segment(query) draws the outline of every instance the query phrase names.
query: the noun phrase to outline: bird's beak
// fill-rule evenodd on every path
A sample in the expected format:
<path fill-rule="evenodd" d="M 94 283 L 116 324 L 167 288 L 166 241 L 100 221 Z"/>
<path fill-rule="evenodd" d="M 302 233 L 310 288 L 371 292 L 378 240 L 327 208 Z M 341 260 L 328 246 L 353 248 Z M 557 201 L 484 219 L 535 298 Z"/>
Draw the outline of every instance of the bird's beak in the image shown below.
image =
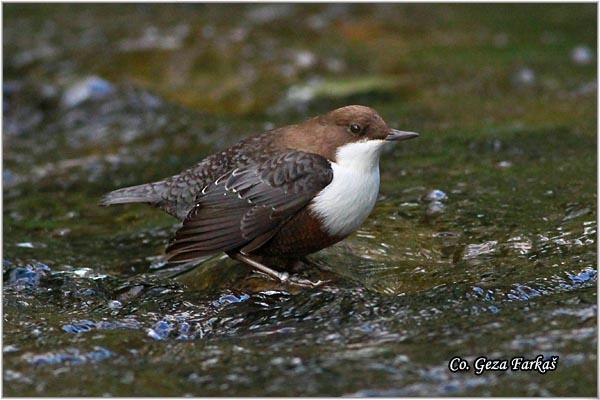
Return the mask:
<path fill-rule="evenodd" d="M 394 129 L 391 129 L 385 139 L 385 140 L 390 141 L 400 141 L 407 140 L 415 138 L 419 136 L 419 134 L 414 132 L 402 131 Z"/>

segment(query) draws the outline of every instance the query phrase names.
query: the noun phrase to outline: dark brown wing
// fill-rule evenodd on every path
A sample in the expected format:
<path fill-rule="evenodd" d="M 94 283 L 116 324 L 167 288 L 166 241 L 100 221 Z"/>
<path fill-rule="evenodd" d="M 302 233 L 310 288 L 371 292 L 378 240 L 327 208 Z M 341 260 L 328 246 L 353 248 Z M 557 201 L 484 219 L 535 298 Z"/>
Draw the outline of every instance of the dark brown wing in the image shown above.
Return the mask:
<path fill-rule="evenodd" d="M 333 174 L 329 161 L 319 155 L 297 151 L 290 151 L 276 156 L 261 164 L 248 166 L 230 171 L 202 190 L 202 194 L 198 197 L 196 206 L 192 209 L 167 250 L 167 258 L 169 262 L 184 262 L 220 251 L 228 251 L 243 247 L 254 249 L 258 248 L 272 237 L 282 225 L 310 202 L 313 197 L 332 181 Z"/>

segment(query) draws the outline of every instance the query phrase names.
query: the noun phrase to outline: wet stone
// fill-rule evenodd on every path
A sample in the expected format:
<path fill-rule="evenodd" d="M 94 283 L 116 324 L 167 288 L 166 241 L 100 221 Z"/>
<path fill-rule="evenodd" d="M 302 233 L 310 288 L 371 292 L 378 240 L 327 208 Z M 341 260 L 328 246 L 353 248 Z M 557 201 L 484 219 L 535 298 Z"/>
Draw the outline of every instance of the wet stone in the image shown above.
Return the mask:
<path fill-rule="evenodd" d="M 3 353 L 8 353 L 15 352 L 19 350 L 18 346 L 12 345 L 8 344 L 10 345 L 7 345 L 3 346 Z"/>
<path fill-rule="evenodd" d="M 85 288 L 81 289 L 78 289 L 76 293 L 77 296 L 84 297 L 89 297 L 96 296 L 97 294 L 95 290 L 90 288 Z"/>
<path fill-rule="evenodd" d="M 61 364 L 66 363 L 75 365 L 79 364 L 100 362 L 115 355 L 107 349 L 100 346 L 94 346 L 94 350 L 87 352 L 83 352 L 76 348 L 70 348 L 60 352 L 52 352 L 41 354 L 34 354 L 28 353 L 22 356 L 29 363 L 38 366 L 46 365 Z"/>
<path fill-rule="evenodd" d="M 518 86 L 524 86 L 522 87 L 532 86 L 536 81 L 536 75 L 534 71 L 530 68 L 525 67 L 520 69 L 514 74 L 513 79 L 513 83 Z"/>
<path fill-rule="evenodd" d="M 3 375 L 5 381 L 7 382 L 11 382 L 11 381 L 28 384 L 31 384 L 32 382 L 31 378 L 27 377 L 27 376 L 20 372 L 11 370 L 9 369 L 5 369 Z"/>
<path fill-rule="evenodd" d="M 114 300 L 112 300 L 108 303 L 108 307 L 113 310 L 117 310 L 123 307 L 122 303 L 120 301 Z"/>
<path fill-rule="evenodd" d="M 113 93 L 115 89 L 112 84 L 107 81 L 95 76 L 91 76 L 75 83 L 66 90 L 62 99 L 63 104 L 67 107 L 74 107 L 90 99 L 100 99 Z"/>
<path fill-rule="evenodd" d="M 215 301 L 215 305 L 226 305 L 235 303 L 239 303 L 245 301 L 249 299 L 249 295 L 245 294 L 240 295 L 239 297 L 235 295 L 231 294 L 221 296 L 218 300 Z"/>
<path fill-rule="evenodd" d="M 566 221 L 570 220 L 589 214 L 592 210 L 588 207 L 584 207 L 582 208 L 576 209 L 569 211 L 567 215 L 565 216 L 563 220 Z"/>
<path fill-rule="evenodd" d="M 170 322 L 163 320 L 157 322 L 154 326 L 147 331 L 148 336 L 156 340 L 163 340 L 167 338 L 173 329 L 173 325 Z"/>
<path fill-rule="evenodd" d="M 104 329 L 108 330 L 115 329 L 117 328 L 117 324 L 107 321 L 100 321 L 94 324 L 95 328 L 100 329 Z"/>
<path fill-rule="evenodd" d="M 51 270 L 46 264 L 37 263 L 32 265 L 28 265 L 24 267 L 18 267 L 11 270 L 9 274 L 8 285 L 17 286 L 31 287 L 35 287 L 39 285 L 41 279 L 49 275 Z"/>
<path fill-rule="evenodd" d="M 492 305 L 488 307 L 488 309 L 492 314 L 496 314 L 500 312 L 500 310 L 497 306 L 493 305 Z"/>
<path fill-rule="evenodd" d="M 134 286 L 128 287 L 125 291 L 118 296 L 120 302 L 128 302 L 142 294 L 145 288 L 143 285 L 136 285 Z"/>
<path fill-rule="evenodd" d="M 595 281 L 597 278 L 597 270 L 593 268 L 589 267 L 576 274 L 568 273 L 567 271 L 567 275 L 571 281 L 575 284 L 582 284 Z"/>
<path fill-rule="evenodd" d="M 484 290 L 482 288 L 478 287 L 473 287 L 473 291 L 477 294 L 481 296 L 482 294 L 483 296 Z"/>
<path fill-rule="evenodd" d="M 438 201 L 434 201 L 429 204 L 426 211 L 427 216 L 436 216 L 441 214 L 444 212 L 445 206 L 442 202 Z"/>
<path fill-rule="evenodd" d="M 112 321 L 106 321 L 104 320 L 97 322 L 89 320 L 85 320 L 75 321 L 69 324 L 63 325 L 62 330 L 68 333 L 76 334 L 89 332 L 95 329 L 103 330 L 126 329 L 132 329 L 136 330 L 141 328 L 141 324 L 135 319 L 127 319 Z"/>
<path fill-rule="evenodd" d="M 191 327 L 189 323 L 184 321 L 184 322 L 179 323 L 177 340 L 187 340 L 191 339 Z"/>
<path fill-rule="evenodd" d="M 424 197 L 425 201 L 432 202 L 442 202 L 447 200 L 448 198 L 447 194 L 443 191 L 438 189 L 436 189 L 426 193 L 428 194 Z"/>
<path fill-rule="evenodd" d="M 4 187 L 9 187 L 15 185 L 19 182 L 19 178 L 15 173 L 8 169 L 4 168 L 2 172 L 2 180 Z"/>
<path fill-rule="evenodd" d="M 64 325 L 62 329 L 66 332 L 69 333 L 77 334 L 81 333 L 88 332 L 96 327 L 96 323 L 92 321 L 86 320 L 81 320 L 83 321 L 79 321 L 66 325 Z"/>
<path fill-rule="evenodd" d="M 479 257 L 483 255 L 491 255 L 497 252 L 497 247 L 498 241 L 489 241 L 481 244 L 470 244 L 465 247 L 463 258 L 468 260 L 469 259 L 473 259 Z"/>
<path fill-rule="evenodd" d="M 574 63 L 580 65 L 587 65 L 593 62 L 595 58 L 593 52 L 589 47 L 585 46 L 576 46 L 571 52 L 571 58 Z"/>

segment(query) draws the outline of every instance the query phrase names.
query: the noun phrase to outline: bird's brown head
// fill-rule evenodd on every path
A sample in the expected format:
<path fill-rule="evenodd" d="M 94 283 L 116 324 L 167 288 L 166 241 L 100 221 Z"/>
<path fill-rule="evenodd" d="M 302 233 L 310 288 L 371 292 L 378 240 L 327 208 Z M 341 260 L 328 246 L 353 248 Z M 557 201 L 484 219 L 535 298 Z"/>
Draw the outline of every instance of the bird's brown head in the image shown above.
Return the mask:
<path fill-rule="evenodd" d="M 292 142 L 295 148 L 319 154 L 333 161 L 338 161 L 340 154 L 340 149 L 352 147 L 357 152 L 373 150 L 377 150 L 377 160 L 378 162 L 379 151 L 386 142 L 406 140 L 417 137 L 416 133 L 391 129 L 375 110 L 369 107 L 358 105 L 352 105 L 339 108 L 321 116 L 309 120 L 301 124 L 294 126 L 288 140 Z M 355 146 L 346 146 L 354 143 L 358 144 Z"/>

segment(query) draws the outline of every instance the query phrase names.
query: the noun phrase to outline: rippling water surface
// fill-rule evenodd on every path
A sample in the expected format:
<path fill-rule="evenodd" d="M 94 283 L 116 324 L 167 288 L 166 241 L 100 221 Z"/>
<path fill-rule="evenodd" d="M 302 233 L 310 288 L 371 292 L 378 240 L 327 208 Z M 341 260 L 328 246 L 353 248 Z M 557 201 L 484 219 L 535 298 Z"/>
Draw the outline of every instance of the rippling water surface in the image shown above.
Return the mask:
<path fill-rule="evenodd" d="M 596 191 L 596 14 L 594 5 L 544 6 L 355 5 L 163 6 L 13 5 L 4 6 L 3 245 L 3 351 L 5 395 L 353 395 L 596 395 L 597 254 Z M 99 208 L 98 197 L 114 188 L 154 180 L 173 174 L 246 135 L 353 103 L 371 104 L 394 126 L 421 132 L 421 138 L 393 148 L 382 157 L 382 191 L 373 215 L 354 236 L 311 257 L 322 269 L 309 271 L 310 277 L 332 280 L 324 287 L 302 290 L 279 286 L 222 257 L 214 257 L 194 271 L 172 279 L 151 269 L 177 225 L 173 219 L 145 206 Z M 455 355 L 471 362 L 480 355 L 498 359 L 559 355 L 558 369 L 550 372 L 450 373 L 447 362 Z"/>

